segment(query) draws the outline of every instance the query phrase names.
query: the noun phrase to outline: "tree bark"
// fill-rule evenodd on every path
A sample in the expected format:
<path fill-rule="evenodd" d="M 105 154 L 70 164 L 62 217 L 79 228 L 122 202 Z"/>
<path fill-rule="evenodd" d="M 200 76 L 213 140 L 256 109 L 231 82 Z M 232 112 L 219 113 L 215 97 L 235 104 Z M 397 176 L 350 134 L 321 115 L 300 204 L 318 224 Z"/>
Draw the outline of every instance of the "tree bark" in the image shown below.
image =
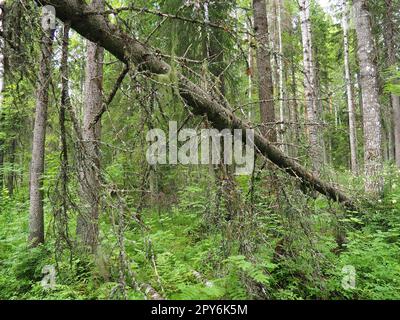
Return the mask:
<path fill-rule="evenodd" d="M 299 2 L 300 6 L 301 28 L 303 49 L 304 83 L 304 90 L 306 102 L 306 113 L 308 125 L 308 131 L 310 147 L 309 151 L 313 170 L 315 174 L 319 175 L 322 167 L 323 149 L 321 145 L 322 139 L 320 136 L 319 119 L 319 115 L 317 103 L 315 73 L 312 50 L 311 28 L 310 15 L 310 8 L 311 4 L 310 0 L 302 0 Z"/>
<path fill-rule="evenodd" d="M 47 30 L 42 34 L 41 45 L 41 55 L 38 79 L 37 88 L 35 119 L 33 133 L 32 152 L 32 156 L 30 168 L 30 199 L 29 222 L 29 236 L 28 240 L 31 247 L 35 247 L 44 242 L 44 220 L 43 197 L 43 182 L 45 147 L 46 128 L 47 122 L 48 96 L 48 92 L 51 75 L 51 62 L 52 54 L 53 30 Z"/>
<path fill-rule="evenodd" d="M 386 13 L 385 34 L 387 50 L 387 63 L 389 67 L 396 65 L 396 51 L 395 47 L 396 36 L 395 38 L 396 30 L 396 25 L 394 21 L 394 17 L 393 0 L 385 0 L 386 6 Z M 391 102 L 393 113 L 394 134 L 394 138 L 395 156 L 396 165 L 400 168 L 400 97 L 392 93 L 391 96 Z"/>
<path fill-rule="evenodd" d="M 274 101 L 273 86 L 270 51 L 269 46 L 269 40 L 268 23 L 265 0 L 253 0 L 253 12 L 255 37 L 257 42 L 256 59 L 258 74 L 258 79 L 260 107 L 261 125 L 262 131 L 271 143 L 277 141 Z"/>
<path fill-rule="evenodd" d="M 0 0 L 0 112 L 1 114 L 3 96 L 4 82 L 4 52 L 5 48 L 4 29 L 4 21 L 3 23 L 4 16 L 5 0 Z"/>
<path fill-rule="evenodd" d="M 355 14 L 355 22 L 358 44 L 358 58 L 360 66 L 362 96 L 363 104 L 364 147 L 365 183 L 365 190 L 370 193 L 377 194 L 381 193 L 383 188 L 382 169 L 383 169 L 382 158 L 382 128 L 380 116 L 380 106 L 378 96 L 377 65 L 376 60 L 376 51 L 373 40 L 372 33 L 372 28 L 370 18 L 370 14 L 365 0 L 353 0 L 353 6 Z"/>
<path fill-rule="evenodd" d="M 357 151 L 356 124 L 355 119 L 355 109 L 353 101 L 353 97 L 351 77 L 349 61 L 349 54 L 348 23 L 348 17 L 347 0 L 344 0 L 342 4 L 343 8 L 342 25 L 343 30 L 344 46 L 344 57 L 345 77 L 347 97 L 349 124 L 350 151 L 351 165 L 351 170 L 354 174 L 358 174 Z"/>
<path fill-rule="evenodd" d="M 83 127 L 82 133 L 85 147 L 84 154 L 86 161 L 82 161 L 81 176 L 81 186 L 83 193 L 84 207 L 84 211 L 78 215 L 77 228 L 77 234 L 83 244 L 90 247 L 94 252 L 98 242 L 98 226 L 100 193 L 100 151 L 101 129 L 101 121 L 97 121 L 93 126 L 92 124 L 97 114 L 101 113 L 103 102 L 103 68 L 104 48 L 93 42 L 87 40 L 87 50 L 85 76 L 84 106 Z M 89 9 L 101 12 L 104 8 L 104 0 L 93 0 Z"/>
<path fill-rule="evenodd" d="M 93 41 L 97 42 L 123 62 L 133 61 L 149 72 L 161 74 L 168 74 L 170 69 L 169 65 L 160 59 L 145 46 L 139 43 L 135 38 L 124 33 L 108 22 L 103 17 L 92 15 L 83 18 L 83 13 L 88 11 L 88 7 L 77 0 L 47 0 L 40 3 L 52 5 L 56 8 L 57 15 L 62 20 L 69 20 L 74 29 L 83 36 Z M 225 107 L 215 100 L 212 95 L 201 88 L 178 72 L 177 79 L 180 94 L 192 111 L 198 115 L 206 115 L 215 128 L 220 129 L 228 128 L 245 130 L 251 128 L 250 124 L 238 118 L 231 110 L 230 106 Z M 254 142 L 258 152 L 266 157 L 275 164 L 307 186 L 316 190 L 331 199 L 343 203 L 349 207 L 354 207 L 353 202 L 339 189 L 323 181 L 308 171 L 298 163 L 285 156 L 279 149 L 275 147 L 264 137 L 256 132 Z"/>
<path fill-rule="evenodd" d="M 281 0 L 276 0 L 277 4 L 277 18 L 278 40 L 279 51 L 278 58 L 279 82 L 279 100 L 280 122 L 279 138 L 281 145 L 281 149 L 283 152 L 288 149 L 285 146 L 285 141 L 284 137 L 285 127 L 284 123 L 285 119 L 284 114 L 285 114 L 284 109 L 285 105 L 284 100 L 285 96 L 284 85 L 284 81 L 283 58 L 283 53 L 282 30 L 282 15 L 281 13 L 282 9 L 282 5 Z"/>
<path fill-rule="evenodd" d="M 66 125 L 66 113 L 71 106 L 69 92 L 69 70 L 68 66 L 69 46 L 69 38 L 70 26 L 68 22 L 64 23 L 62 42 L 60 71 L 61 77 L 61 103 L 59 113 L 60 139 L 60 145 L 61 149 L 60 154 L 60 177 L 59 194 L 60 200 L 59 205 L 56 209 L 55 214 L 55 225 L 58 238 L 59 237 L 70 245 L 68 226 L 68 151 Z"/>
<path fill-rule="evenodd" d="M 5 8 L 5 0 L 0 0 L 0 112 L 1 112 L 3 96 L 2 94 L 4 87 L 4 53 L 5 49 L 4 28 Z"/>
<path fill-rule="evenodd" d="M 2 104 L 3 102 L 4 78 L 4 59 L 5 43 L 5 39 L 3 38 L 4 32 L 4 24 L 3 22 L 4 18 L 5 0 L 0 0 L 0 57 L 0 122 L 3 116 Z M 3 145 L 4 145 L 3 139 L 0 136 L 0 199 L 2 193 L 4 177 L 3 173 L 4 155 Z"/>

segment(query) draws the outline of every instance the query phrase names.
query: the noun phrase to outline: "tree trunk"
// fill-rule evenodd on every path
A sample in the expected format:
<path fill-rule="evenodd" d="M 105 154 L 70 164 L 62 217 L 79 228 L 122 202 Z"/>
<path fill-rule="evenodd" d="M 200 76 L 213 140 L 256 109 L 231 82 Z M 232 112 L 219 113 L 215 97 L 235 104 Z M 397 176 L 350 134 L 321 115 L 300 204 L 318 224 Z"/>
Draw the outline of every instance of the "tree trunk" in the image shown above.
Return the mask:
<path fill-rule="evenodd" d="M 0 56 L 0 121 L 1 121 L 3 114 L 2 106 L 3 100 L 4 78 L 4 57 L 5 45 L 5 41 L 3 37 L 4 31 L 3 23 L 5 2 L 4 0 L 0 0 Z M 0 136 L 0 200 L 2 194 L 4 176 L 3 178 L 3 167 L 4 159 L 3 140 Z"/>
<path fill-rule="evenodd" d="M 16 157 L 17 142 L 17 138 L 13 138 L 10 145 L 9 154 L 10 171 L 6 177 L 8 194 L 11 198 L 12 197 L 14 193 L 14 189 L 16 181 L 15 165 Z"/>
<path fill-rule="evenodd" d="M 365 184 L 365 190 L 370 193 L 377 194 L 381 193 L 383 187 L 382 170 L 382 153 L 381 149 L 382 139 L 382 128 L 380 116 L 380 106 L 378 98 L 377 66 L 376 61 L 376 50 L 373 42 L 372 33 L 372 28 L 366 0 L 353 0 L 353 6 L 355 13 L 355 22 L 358 44 L 358 58 L 360 66 L 362 96 L 363 106 L 364 145 Z"/>
<path fill-rule="evenodd" d="M 103 67 L 104 49 L 100 46 L 88 40 L 87 43 L 87 50 L 85 76 L 84 106 L 83 127 L 82 133 L 85 147 L 84 152 L 85 161 L 82 162 L 81 175 L 81 185 L 83 193 L 84 207 L 84 211 L 79 214 L 77 224 L 77 234 L 83 244 L 91 248 L 94 253 L 98 242 L 98 226 L 100 193 L 100 151 L 101 129 L 101 121 L 98 121 L 93 125 L 96 115 L 100 113 L 102 109 L 103 99 Z M 90 10 L 99 11 L 104 10 L 104 0 L 93 0 L 90 6 Z"/>
<path fill-rule="evenodd" d="M 52 54 L 53 30 L 46 30 L 42 36 L 41 45 L 41 56 L 38 79 L 36 102 L 35 119 L 33 133 L 32 152 L 32 156 L 30 168 L 30 199 L 29 222 L 29 237 L 28 239 L 30 246 L 35 247 L 44 242 L 44 220 L 43 197 L 43 183 L 42 178 L 44 171 L 45 142 L 47 118 L 48 99 L 48 92 L 51 75 L 51 62 Z"/>
<path fill-rule="evenodd" d="M 0 52 L 0 112 L 1 114 L 3 96 L 4 82 L 4 52 L 5 48 L 4 29 L 4 21 L 3 23 L 4 18 L 5 0 L 0 0 Z"/>
<path fill-rule="evenodd" d="M 284 97 L 285 99 L 284 90 L 284 81 L 283 58 L 283 54 L 282 31 L 282 26 L 281 17 L 282 19 L 281 13 L 282 5 L 281 0 L 277 0 L 277 18 L 278 40 L 279 50 L 278 59 L 279 81 L 279 100 L 280 122 L 279 138 L 281 145 L 281 150 L 284 151 L 288 149 L 285 146 L 285 141 L 284 137 L 285 127 L 284 123 L 285 119 L 284 114 L 285 114 L 284 109 L 285 104 L 284 103 Z"/>
<path fill-rule="evenodd" d="M 248 68 L 247 72 L 248 80 L 248 98 L 250 105 L 250 107 L 248 111 L 248 119 L 253 122 L 253 114 L 254 114 L 252 102 L 253 100 L 253 86 L 254 64 L 254 52 L 253 48 L 251 44 L 252 37 L 250 33 L 251 29 L 252 29 L 253 23 L 251 17 L 249 17 L 249 21 L 246 25 L 248 31 L 249 29 L 249 33 L 247 36 L 247 40 L 249 44 L 248 53 Z"/>
<path fill-rule="evenodd" d="M 42 5 L 47 4 L 55 6 L 58 17 L 64 21 L 67 20 L 71 21 L 71 25 L 76 31 L 89 40 L 97 42 L 123 62 L 131 61 L 140 65 L 142 69 L 158 74 L 169 74 L 170 66 L 151 52 L 149 48 L 139 42 L 132 36 L 126 34 L 110 23 L 102 16 L 87 14 L 83 19 L 83 13 L 88 11 L 88 7 L 78 0 L 48 0 L 39 2 Z M 239 129 L 243 131 L 250 129 L 252 125 L 240 119 L 232 112 L 232 108 L 228 104 L 224 106 L 214 99 L 212 94 L 206 92 L 181 74 L 177 73 L 176 78 L 180 94 L 194 114 L 206 116 L 216 129 Z M 353 203 L 343 192 L 315 176 L 295 161 L 287 157 L 277 148 L 261 135 L 256 132 L 254 142 L 258 152 L 268 158 L 273 163 L 305 185 L 316 190 L 331 199 L 343 203 L 349 207 L 354 207 Z M 243 134 L 244 140 L 247 134 Z"/>
<path fill-rule="evenodd" d="M 343 6 L 342 26 L 343 30 L 344 44 L 344 57 L 345 75 L 347 98 L 349 125 L 350 151 L 351 165 L 351 170 L 354 174 L 358 174 L 357 153 L 356 125 L 355 118 L 355 109 L 353 101 L 353 96 L 351 78 L 350 68 L 349 63 L 349 50 L 348 27 L 348 19 L 347 0 L 344 0 L 342 4 Z"/>
<path fill-rule="evenodd" d="M 60 72 L 61 74 L 61 103 L 59 113 L 60 137 L 60 144 L 61 148 L 60 157 L 61 164 L 60 165 L 60 172 L 59 197 L 59 204 L 56 209 L 55 214 L 55 224 L 57 236 L 70 245 L 68 227 L 68 151 L 66 125 L 66 111 L 70 109 L 69 84 L 69 71 L 68 67 L 69 45 L 69 36 L 70 26 L 68 22 L 64 23 L 62 43 Z"/>
<path fill-rule="evenodd" d="M 296 76 L 296 64 L 295 64 L 293 51 L 291 51 L 290 58 L 290 82 L 291 100 L 290 119 L 291 123 L 292 139 L 292 144 L 294 144 L 291 149 L 292 149 L 291 156 L 296 157 L 298 156 L 298 151 L 300 147 L 301 142 L 301 138 L 300 134 L 301 130 L 299 114 L 298 95 Z M 290 34 L 290 38 L 293 39 L 294 27 L 294 26 L 289 29 Z M 291 46 L 291 50 L 293 50 L 294 44 L 293 40 L 292 41 Z"/>
<path fill-rule="evenodd" d="M 310 0 L 301 0 L 300 3 L 301 29 L 302 34 L 303 54 L 304 78 L 304 90 L 306 102 L 306 113 L 308 125 L 308 131 L 310 147 L 309 151 L 314 173 L 319 176 L 322 165 L 323 150 L 321 145 L 321 141 L 319 123 L 319 115 L 317 103 L 316 88 L 315 74 L 312 50 L 311 28 L 310 17 L 310 7 L 311 5 Z"/>
<path fill-rule="evenodd" d="M 387 63 L 389 67 L 393 67 L 396 63 L 395 39 L 396 30 L 396 26 L 394 21 L 393 4 L 393 0 L 385 0 L 386 6 L 386 13 L 385 34 L 387 49 Z M 394 136 L 395 156 L 396 165 L 400 168 L 400 97 L 392 93 L 391 96 L 391 103 L 393 111 Z"/>
<path fill-rule="evenodd" d="M 260 109 L 262 133 L 272 142 L 276 142 L 277 138 L 275 126 L 275 114 L 273 90 L 273 86 L 271 64 L 271 60 L 269 46 L 269 42 L 268 23 L 266 9 L 266 4 L 265 0 L 253 0 L 253 11 L 255 36 L 257 43 L 256 60 L 258 72 Z"/>

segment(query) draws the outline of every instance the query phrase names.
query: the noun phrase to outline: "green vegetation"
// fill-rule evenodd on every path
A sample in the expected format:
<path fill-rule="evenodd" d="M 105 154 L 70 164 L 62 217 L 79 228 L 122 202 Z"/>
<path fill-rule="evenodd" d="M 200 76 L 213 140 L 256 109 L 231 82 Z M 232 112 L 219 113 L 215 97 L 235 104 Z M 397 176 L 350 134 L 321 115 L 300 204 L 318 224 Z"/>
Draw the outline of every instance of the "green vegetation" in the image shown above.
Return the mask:
<path fill-rule="evenodd" d="M 398 55 L 387 63 L 389 42 L 384 35 L 390 23 L 395 27 L 393 38 L 398 43 L 398 15 L 390 21 L 388 12 L 399 12 L 400 1 L 376 1 L 369 5 L 378 74 L 379 108 L 382 140 L 375 150 L 380 150 L 379 157 L 371 160 L 365 146 L 369 141 L 364 125 L 366 104 L 359 79 L 363 69 L 357 54 L 357 34 L 350 20 L 349 39 L 349 65 L 355 112 L 356 149 L 350 152 L 349 114 L 345 77 L 342 19 L 343 7 L 335 6 L 328 12 L 312 0 L 311 18 L 315 81 L 313 88 L 318 116 L 314 124 L 308 122 L 303 49 L 299 6 L 297 1 L 266 1 L 270 36 L 267 53 L 259 49 L 263 38 L 255 36 L 252 1 L 159 0 L 147 1 L 111 0 L 106 9 L 133 6 L 105 16 L 119 29 L 126 44 L 135 37 L 152 53 L 142 55 L 143 60 L 161 56 L 172 68 L 167 75 L 148 74 L 142 64 L 130 62 L 125 75 L 122 59 L 105 50 L 104 61 L 91 57 L 89 48 L 111 45 L 109 40 L 90 45 L 74 24 L 63 47 L 64 23 L 58 19 L 51 53 L 46 57 L 43 41 L 49 39 L 40 26 L 41 7 L 28 0 L 5 0 L 6 15 L 1 16 L 1 45 L 4 87 L 0 91 L 0 299 L 158 299 L 313 299 L 400 299 L 400 152 L 400 137 L 394 135 L 396 124 L 391 101 L 400 93 Z M 187 77 L 214 103 L 227 109 L 263 135 L 261 90 L 257 67 L 264 52 L 271 62 L 271 85 L 275 120 L 271 127 L 278 139 L 268 142 L 283 157 L 304 168 L 310 180 L 291 176 L 266 152 L 256 154 L 252 175 L 235 176 L 235 164 L 186 165 L 149 164 L 145 155 L 150 144 L 145 134 L 157 127 L 167 133 L 169 121 L 176 121 L 180 128 L 206 129 L 216 125 L 214 111 L 185 99 L 180 90 L 180 75 Z M 33 183 L 41 188 L 37 203 L 44 212 L 44 241 L 30 242 L 34 229 L 30 223 L 35 217 Z M 348 197 L 355 203 L 353 208 L 316 190 L 313 178 L 317 177 Z M 319 126 L 322 168 L 315 169 L 310 130 L 312 125 Z M 38 127 L 34 117 L 44 116 L 45 133 L 43 154 L 32 152 Z M 373 191 L 366 188 L 372 162 L 375 166 L 372 173 L 384 182 Z M 48 92 L 47 112 L 40 113 L 39 105 L 47 102 L 37 93 Z M 43 155 L 44 171 L 32 169 L 32 163 Z M 92 126 L 93 114 L 104 108 L 99 121 Z M 88 77 L 95 68 L 102 69 L 103 77 Z M 49 277 L 49 267 L 56 271 L 54 286 Z M 351 167 L 352 155 L 357 159 L 358 171 Z M 67 49 L 68 60 L 62 63 L 62 49 Z M 130 58 L 128 47 L 120 49 Z M 283 67 L 279 75 L 279 56 Z M 82 14 L 82 22 L 91 20 Z M 39 79 L 48 79 L 47 87 Z M 70 1 L 56 1 L 68 5 Z"/>

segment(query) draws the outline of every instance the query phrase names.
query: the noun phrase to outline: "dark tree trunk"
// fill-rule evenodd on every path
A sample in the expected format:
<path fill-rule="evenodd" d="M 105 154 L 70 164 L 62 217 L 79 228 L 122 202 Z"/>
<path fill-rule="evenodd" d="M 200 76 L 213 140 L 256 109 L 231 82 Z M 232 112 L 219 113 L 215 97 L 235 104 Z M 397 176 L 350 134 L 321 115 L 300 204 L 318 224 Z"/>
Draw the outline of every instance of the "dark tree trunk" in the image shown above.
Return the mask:
<path fill-rule="evenodd" d="M 49 30 L 42 35 L 41 52 L 41 56 L 38 79 L 37 90 L 35 118 L 33 134 L 32 151 L 32 156 L 30 168 L 30 199 L 29 222 L 29 242 L 32 248 L 44 242 L 44 220 L 43 197 L 43 182 L 45 147 L 46 127 L 47 123 L 48 93 L 49 85 L 51 77 L 51 63 L 52 53 L 53 31 Z"/>
<path fill-rule="evenodd" d="M 253 6 L 254 28 L 257 42 L 256 59 L 258 74 L 258 80 L 260 107 L 260 114 L 263 134 L 267 137 L 269 141 L 273 142 L 277 141 L 274 99 L 273 86 L 269 40 L 268 22 L 266 8 L 266 4 L 265 0 L 253 0 Z"/>
<path fill-rule="evenodd" d="M 101 112 L 103 103 L 103 65 L 104 49 L 100 46 L 93 42 L 87 40 L 87 56 L 86 61 L 84 103 L 83 136 L 85 148 L 84 153 L 85 161 L 82 162 L 81 175 L 81 184 L 85 205 L 83 210 L 78 217 L 77 228 L 77 234 L 83 244 L 90 247 L 94 252 L 98 242 L 98 225 L 100 196 L 101 192 L 100 187 L 100 151 L 101 129 L 101 121 L 97 121 L 93 126 L 94 118 Z M 90 6 L 91 10 L 98 11 L 104 10 L 104 0 L 93 0 Z"/>
<path fill-rule="evenodd" d="M 385 0 L 386 6 L 386 16 L 385 31 L 384 33 L 386 42 L 387 50 L 387 63 L 389 67 L 394 67 L 397 61 L 396 58 L 396 38 L 395 36 L 398 31 L 396 27 L 398 28 L 394 20 L 394 15 L 393 0 Z M 400 97 L 392 93 L 391 96 L 391 102 L 393 113 L 394 135 L 394 140 L 395 158 L 396 164 L 400 169 Z"/>

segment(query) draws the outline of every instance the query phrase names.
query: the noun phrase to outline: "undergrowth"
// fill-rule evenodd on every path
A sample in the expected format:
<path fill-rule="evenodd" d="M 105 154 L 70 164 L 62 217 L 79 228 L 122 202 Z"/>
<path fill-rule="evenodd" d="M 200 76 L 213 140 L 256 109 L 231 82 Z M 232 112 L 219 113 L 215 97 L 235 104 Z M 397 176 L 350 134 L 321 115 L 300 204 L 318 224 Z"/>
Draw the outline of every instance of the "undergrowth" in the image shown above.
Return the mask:
<path fill-rule="evenodd" d="M 125 270 L 124 287 L 122 291 L 119 259 L 120 249 L 117 244 L 117 236 L 111 228 L 106 216 L 101 217 L 101 260 L 83 252 L 79 252 L 72 248 L 57 252 L 56 240 L 52 232 L 51 206 L 46 206 L 47 241 L 45 245 L 32 249 L 27 248 L 27 215 L 29 203 L 21 189 L 12 199 L 3 191 L 0 213 L 0 225 L 5 226 L 0 231 L 0 299 L 146 299 L 140 284 L 147 283 L 167 299 L 400 299 L 400 180 L 395 174 L 391 174 L 384 198 L 373 203 L 361 203 L 358 212 L 347 211 L 321 197 L 310 199 L 299 192 L 280 207 L 269 206 L 274 200 L 263 195 L 255 195 L 256 205 L 249 217 L 250 224 L 240 217 L 210 223 L 210 201 L 201 187 L 189 186 L 179 192 L 180 201 L 168 209 L 156 210 L 148 208 L 141 213 L 146 230 L 135 224 L 129 224 L 124 231 L 124 245 L 129 271 Z M 40 284 L 44 276 L 42 269 L 47 265 L 56 266 L 56 287 L 47 290 Z M 354 287 L 347 288 L 343 285 L 346 280 L 345 267 L 351 266 L 355 272 Z M 248 241 L 256 244 L 244 251 L 240 243 Z"/>

